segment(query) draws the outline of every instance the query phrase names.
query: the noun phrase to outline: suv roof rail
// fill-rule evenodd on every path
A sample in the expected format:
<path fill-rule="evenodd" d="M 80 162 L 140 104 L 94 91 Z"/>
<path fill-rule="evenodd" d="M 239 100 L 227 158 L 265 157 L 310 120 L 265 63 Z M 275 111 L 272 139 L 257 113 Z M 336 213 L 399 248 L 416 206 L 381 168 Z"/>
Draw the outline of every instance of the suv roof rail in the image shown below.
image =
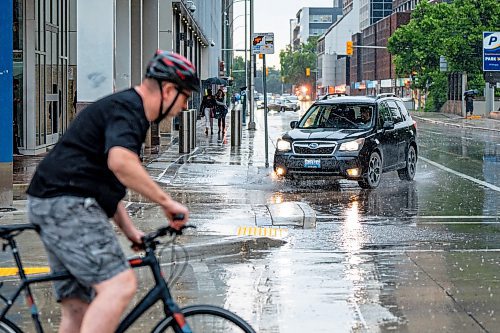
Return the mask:
<path fill-rule="evenodd" d="M 395 93 L 381 93 L 376 95 L 376 99 L 378 99 L 388 97 L 397 97 Z"/>
<path fill-rule="evenodd" d="M 332 94 L 327 94 L 320 100 L 326 100 L 330 97 L 337 97 L 348 96 L 348 94 L 344 93 L 334 93 Z"/>

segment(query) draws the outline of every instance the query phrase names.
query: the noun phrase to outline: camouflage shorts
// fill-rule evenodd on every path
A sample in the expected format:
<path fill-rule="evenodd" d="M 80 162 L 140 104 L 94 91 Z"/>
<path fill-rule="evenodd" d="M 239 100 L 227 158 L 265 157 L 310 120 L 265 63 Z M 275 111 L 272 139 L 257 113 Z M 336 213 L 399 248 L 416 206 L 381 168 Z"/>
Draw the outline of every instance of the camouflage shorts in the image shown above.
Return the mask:
<path fill-rule="evenodd" d="M 53 282 L 58 302 L 66 298 L 79 298 L 87 302 L 91 301 L 95 294 L 92 286 L 100 283 L 111 278 L 130 267 L 117 239 L 113 229 L 106 214 L 93 198 L 84 198 L 69 196 L 63 196 L 52 198 L 38 198 L 29 196 L 28 201 L 28 210 L 30 222 L 40 227 L 40 236 L 45 246 L 52 272 L 57 272 L 67 270 L 73 275 L 73 279 L 58 281 Z"/>

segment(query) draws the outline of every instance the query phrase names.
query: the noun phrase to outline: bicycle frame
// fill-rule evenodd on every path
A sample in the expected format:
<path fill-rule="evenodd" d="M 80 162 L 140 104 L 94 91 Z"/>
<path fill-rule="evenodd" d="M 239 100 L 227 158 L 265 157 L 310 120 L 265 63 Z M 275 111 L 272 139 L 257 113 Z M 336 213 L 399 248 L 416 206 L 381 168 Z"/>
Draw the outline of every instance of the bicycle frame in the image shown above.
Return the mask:
<path fill-rule="evenodd" d="M 132 268 L 136 268 L 148 266 L 151 270 L 155 281 L 155 285 L 141 300 L 120 323 L 116 331 L 118 333 L 123 333 L 147 310 L 160 299 L 164 305 L 164 312 L 167 317 L 175 314 L 180 313 L 180 309 L 173 299 L 167 284 L 163 278 L 158 260 L 153 249 L 149 248 L 144 256 L 139 256 L 128 259 Z M 44 332 L 39 319 L 38 310 L 30 288 L 30 284 L 68 279 L 72 277 L 69 272 L 58 272 L 40 275 L 35 277 L 27 277 L 24 271 L 17 245 L 13 237 L 6 239 L 14 257 L 21 283 L 11 297 L 5 298 L 2 294 L 0 297 L 6 303 L 6 307 L 0 312 L 0 319 L 4 319 L 22 291 L 25 290 L 26 294 L 26 301 L 31 311 L 31 316 L 37 333 L 42 333 Z M 174 330 L 183 333 L 179 327 Z"/>

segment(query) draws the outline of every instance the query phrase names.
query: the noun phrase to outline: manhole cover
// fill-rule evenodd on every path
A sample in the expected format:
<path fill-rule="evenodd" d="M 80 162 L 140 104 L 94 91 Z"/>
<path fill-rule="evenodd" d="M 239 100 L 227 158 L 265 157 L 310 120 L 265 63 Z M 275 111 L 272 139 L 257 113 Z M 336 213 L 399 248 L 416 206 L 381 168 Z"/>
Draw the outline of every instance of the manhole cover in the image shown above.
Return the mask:
<path fill-rule="evenodd" d="M 17 210 L 16 208 L 8 207 L 0 207 L 0 212 L 4 212 L 2 213 L 8 212 L 12 212 Z"/>

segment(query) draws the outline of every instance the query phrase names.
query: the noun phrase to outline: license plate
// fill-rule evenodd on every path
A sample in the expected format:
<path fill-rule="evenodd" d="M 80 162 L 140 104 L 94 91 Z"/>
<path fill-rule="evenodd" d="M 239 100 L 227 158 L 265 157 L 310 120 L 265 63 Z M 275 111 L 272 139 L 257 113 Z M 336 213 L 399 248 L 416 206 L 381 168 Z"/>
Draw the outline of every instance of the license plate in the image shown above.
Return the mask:
<path fill-rule="evenodd" d="M 305 159 L 304 162 L 304 167 L 307 168 L 321 168 L 321 160 L 319 159 Z"/>

